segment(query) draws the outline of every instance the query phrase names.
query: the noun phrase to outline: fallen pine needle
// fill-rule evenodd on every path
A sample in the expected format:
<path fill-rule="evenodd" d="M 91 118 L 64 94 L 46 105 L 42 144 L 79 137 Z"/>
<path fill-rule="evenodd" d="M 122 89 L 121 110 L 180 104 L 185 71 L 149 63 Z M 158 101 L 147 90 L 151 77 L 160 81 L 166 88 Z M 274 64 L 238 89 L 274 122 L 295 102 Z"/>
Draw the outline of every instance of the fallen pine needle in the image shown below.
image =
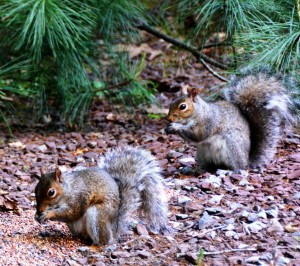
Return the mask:
<path fill-rule="evenodd" d="M 217 255 L 226 253 L 237 252 L 252 251 L 257 251 L 257 249 L 255 248 L 246 248 L 242 249 L 235 249 L 223 250 L 219 251 L 209 252 L 204 251 L 204 255 Z"/>

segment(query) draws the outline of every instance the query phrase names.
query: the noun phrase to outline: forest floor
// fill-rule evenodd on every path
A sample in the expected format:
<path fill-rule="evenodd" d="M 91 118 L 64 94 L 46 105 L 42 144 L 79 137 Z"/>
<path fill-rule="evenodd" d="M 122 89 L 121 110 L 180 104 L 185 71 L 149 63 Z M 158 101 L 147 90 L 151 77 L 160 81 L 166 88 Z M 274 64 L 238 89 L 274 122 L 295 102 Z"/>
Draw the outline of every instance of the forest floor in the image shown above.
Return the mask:
<path fill-rule="evenodd" d="M 0 135 L 0 265 L 119 265 L 296 265 L 300 265 L 300 139 L 297 132 L 280 141 L 275 161 L 262 173 L 248 170 L 241 174 L 234 174 L 223 169 L 214 173 L 197 173 L 192 170 L 196 168 L 194 145 L 183 142 L 179 137 L 164 134 L 163 129 L 167 124 L 165 120 L 149 113 L 156 112 L 166 114 L 170 99 L 178 95 L 178 89 L 187 85 L 207 94 L 217 92 L 221 82 L 216 79 L 191 57 L 182 52 L 174 50 L 169 44 L 153 39 L 142 46 L 132 47 L 132 51 L 146 52 L 148 65 L 142 74 L 143 78 L 159 82 L 159 91 L 156 95 L 160 106 L 156 108 L 144 108 L 144 112 L 137 110 L 128 114 L 111 107 L 108 102 L 95 101 L 91 110 L 89 122 L 85 129 L 79 132 L 65 132 L 59 128 L 52 130 L 42 125 L 24 124 L 14 128 L 14 137 L 8 137 L 4 128 Z M 94 165 L 97 159 L 110 148 L 125 145 L 138 146 L 149 150 L 158 159 L 163 170 L 164 181 L 169 201 L 169 224 L 173 231 L 170 235 L 155 235 L 148 231 L 134 229 L 132 235 L 126 241 L 106 246 L 91 246 L 72 236 L 64 224 L 56 222 L 51 222 L 41 225 L 34 221 L 35 204 L 34 189 L 37 181 L 32 175 L 40 173 L 41 167 L 51 167 L 56 164 L 64 171 L 80 166 L 88 167 Z"/>

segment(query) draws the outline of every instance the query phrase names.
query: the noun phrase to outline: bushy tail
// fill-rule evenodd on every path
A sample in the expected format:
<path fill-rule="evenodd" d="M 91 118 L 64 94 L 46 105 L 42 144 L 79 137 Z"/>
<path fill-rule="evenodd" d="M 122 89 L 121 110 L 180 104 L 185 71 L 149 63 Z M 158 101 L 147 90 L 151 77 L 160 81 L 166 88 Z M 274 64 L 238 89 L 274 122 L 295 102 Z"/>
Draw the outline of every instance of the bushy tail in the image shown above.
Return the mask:
<path fill-rule="evenodd" d="M 167 230 L 167 202 L 160 172 L 161 170 L 159 165 L 154 156 L 153 157 L 149 151 L 143 149 L 126 146 L 125 148 L 117 148 L 108 152 L 99 160 L 98 165 L 99 167 L 104 169 L 115 179 L 119 186 L 120 192 L 119 225 L 121 226 L 125 224 L 131 214 L 136 211 L 142 212 L 150 224 L 151 230 L 158 232 Z M 121 227 L 118 231 L 122 231 Z"/>
<path fill-rule="evenodd" d="M 244 71 L 240 77 L 234 77 L 229 88 L 225 90 L 225 99 L 238 106 L 243 114 L 248 119 L 251 130 L 251 139 L 250 162 L 250 167 L 260 167 L 269 163 L 275 155 L 276 149 L 279 139 L 283 136 L 285 129 L 295 121 L 291 111 L 293 104 L 288 87 L 293 87 L 292 83 L 289 84 L 278 76 L 274 75 L 267 69 L 263 70 L 259 69 L 257 72 L 249 71 Z"/>

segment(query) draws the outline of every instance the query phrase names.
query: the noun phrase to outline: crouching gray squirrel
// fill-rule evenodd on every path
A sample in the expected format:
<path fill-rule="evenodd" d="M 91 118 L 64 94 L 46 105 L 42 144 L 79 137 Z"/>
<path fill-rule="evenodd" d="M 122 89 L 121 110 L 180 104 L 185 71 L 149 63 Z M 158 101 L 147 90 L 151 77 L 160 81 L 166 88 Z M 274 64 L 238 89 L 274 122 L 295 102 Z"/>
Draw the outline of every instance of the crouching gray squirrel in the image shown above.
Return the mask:
<path fill-rule="evenodd" d="M 167 221 L 167 206 L 166 197 L 158 163 L 152 154 L 146 150 L 127 146 L 124 148 L 119 148 L 109 151 L 102 157 L 98 163 L 98 167 L 93 167 L 71 172 L 61 172 L 58 168 L 53 172 L 42 175 L 35 189 L 36 203 L 36 209 L 35 220 L 41 223 L 50 220 L 65 222 L 68 226 L 73 235 L 92 240 L 94 244 L 105 244 L 113 242 L 124 230 L 127 225 L 129 216 L 136 211 L 144 215 L 149 224 L 151 230 L 158 232 L 168 232 Z"/>
<path fill-rule="evenodd" d="M 248 167 L 262 169 L 272 160 L 275 154 L 278 143 L 294 120 L 291 110 L 294 104 L 290 95 L 289 89 L 296 90 L 294 83 L 289 80 L 285 80 L 276 75 L 271 74 L 268 69 L 261 69 L 257 71 L 245 70 L 240 77 L 234 76 L 228 89 L 225 89 L 224 100 L 213 102 L 207 102 L 198 96 L 194 97 L 188 95 L 184 95 L 172 101 L 167 118 L 170 122 L 164 131 L 168 134 L 176 134 L 187 141 L 196 143 L 197 147 L 197 160 L 201 167 L 208 170 L 218 168 L 228 168 L 237 171 L 244 169 Z"/>

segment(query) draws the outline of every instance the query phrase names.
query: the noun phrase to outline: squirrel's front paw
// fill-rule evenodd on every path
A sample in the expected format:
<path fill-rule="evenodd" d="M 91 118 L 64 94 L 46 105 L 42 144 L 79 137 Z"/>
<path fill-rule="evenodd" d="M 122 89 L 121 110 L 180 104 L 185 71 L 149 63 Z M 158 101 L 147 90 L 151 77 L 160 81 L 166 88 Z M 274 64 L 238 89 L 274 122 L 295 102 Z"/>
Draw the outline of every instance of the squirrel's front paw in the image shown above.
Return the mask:
<path fill-rule="evenodd" d="M 50 219 L 49 214 L 48 212 L 43 212 L 39 214 L 37 212 L 35 215 L 35 220 L 39 223 L 41 224 L 45 222 Z"/>
<path fill-rule="evenodd" d="M 40 223 L 40 224 L 45 222 L 45 214 L 43 213 L 39 214 L 37 213 L 36 212 L 34 217 L 37 222 Z"/>
<path fill-rule="evenodd" d="M 173 129 L 173 124 L 171 123 L 169 124 L 168 125 L 164 130 L 166 134 L 174 134 L 175 132 L 174 127 Z"/>

